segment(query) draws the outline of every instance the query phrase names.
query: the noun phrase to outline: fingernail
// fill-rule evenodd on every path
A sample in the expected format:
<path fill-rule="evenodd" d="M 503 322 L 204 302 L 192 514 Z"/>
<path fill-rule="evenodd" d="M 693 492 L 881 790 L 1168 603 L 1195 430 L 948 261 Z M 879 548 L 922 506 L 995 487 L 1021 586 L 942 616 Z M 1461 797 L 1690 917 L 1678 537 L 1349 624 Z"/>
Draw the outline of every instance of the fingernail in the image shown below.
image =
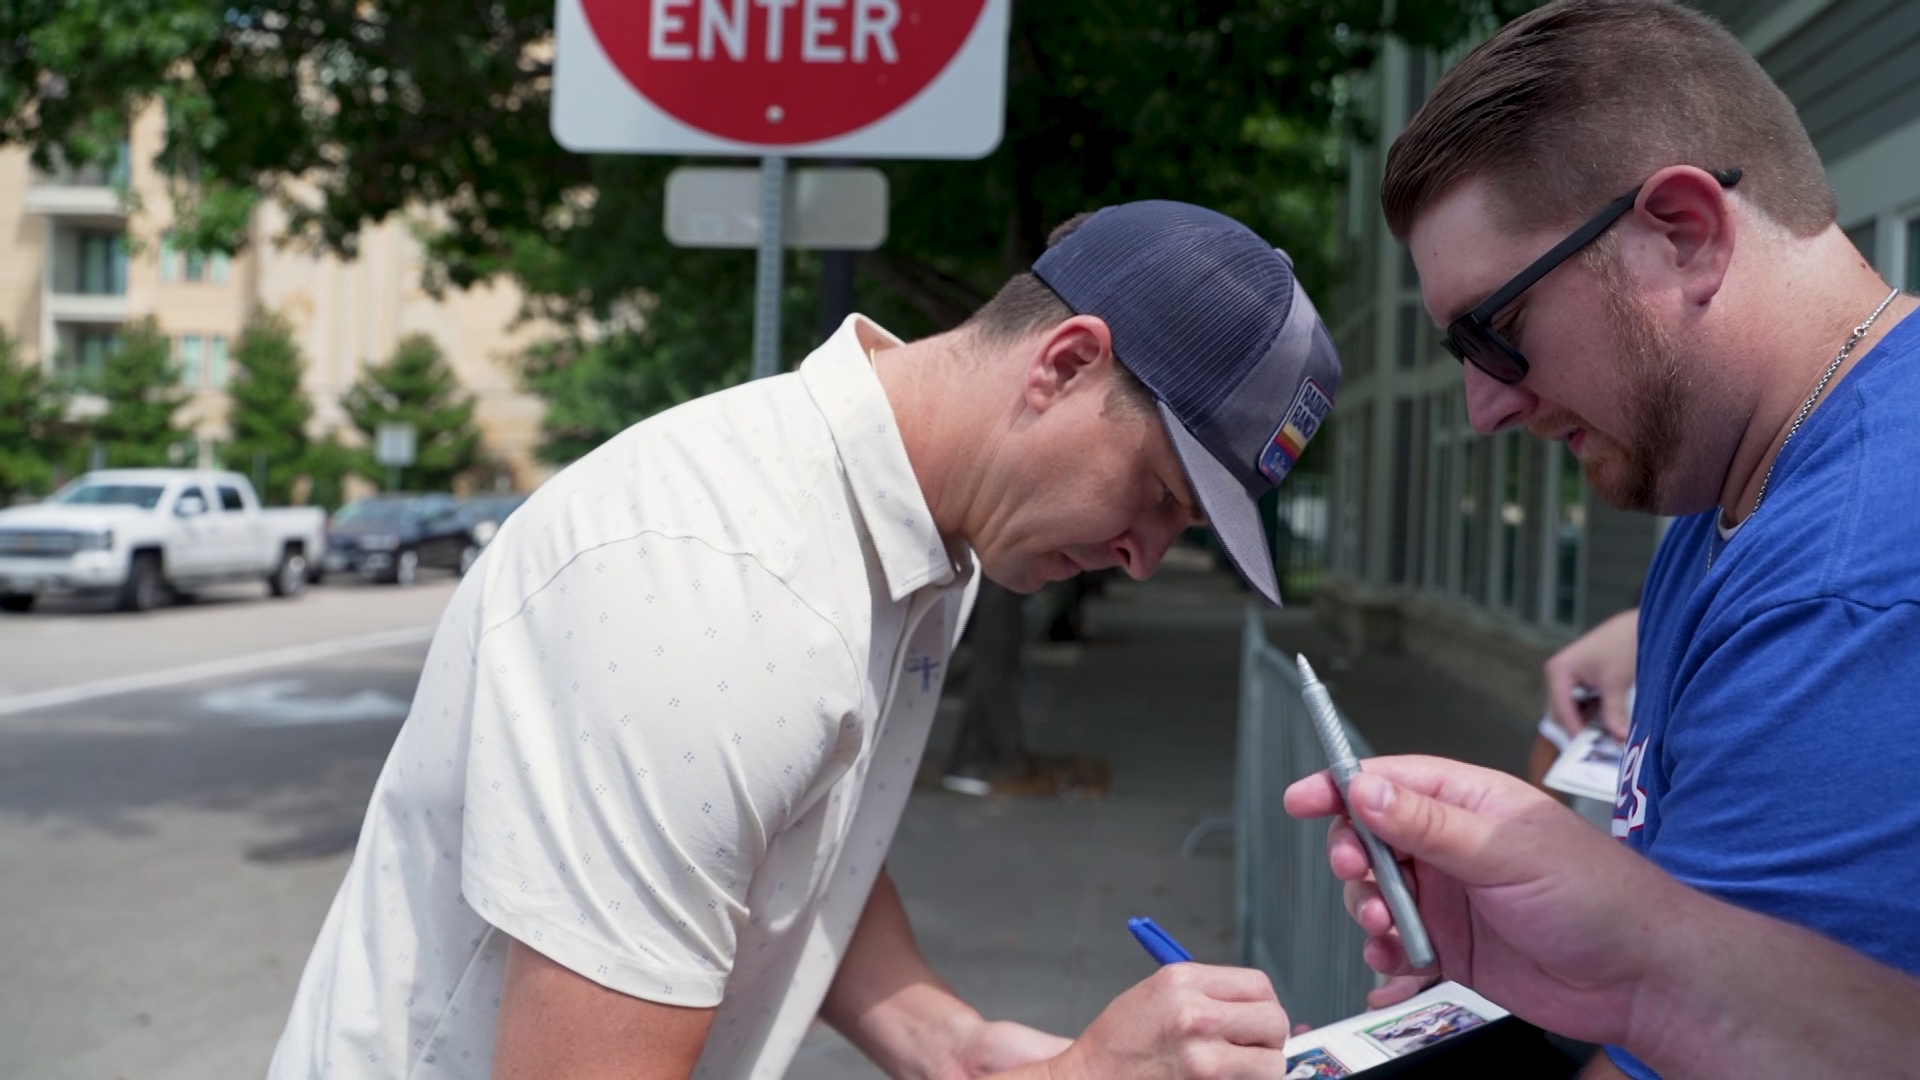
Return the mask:
<path fill-rule="evenodd" d="M 1375 813 L 1384 813 L 1390 806 L 1394 798 L 1394 787 L 1386 778 L 1362 772 L 1353 782 L 1360 788 L 1355 795 L 1365 808 Z"/>

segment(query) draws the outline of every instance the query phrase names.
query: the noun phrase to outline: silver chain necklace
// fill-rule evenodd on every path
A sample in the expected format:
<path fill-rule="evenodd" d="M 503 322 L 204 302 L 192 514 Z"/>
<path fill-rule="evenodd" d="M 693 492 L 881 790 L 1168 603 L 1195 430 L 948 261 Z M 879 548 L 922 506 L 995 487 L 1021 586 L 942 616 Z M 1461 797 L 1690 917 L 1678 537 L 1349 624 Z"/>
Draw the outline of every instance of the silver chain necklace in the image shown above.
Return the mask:
<path fill-rule="evenodd" d="M 1753 510 L 1748 516 L 1757 513 L 1767 494 L 1774 471 L 1787 445 L 1811 413 L 1826 388 L 1853 350 L 1879 317 L 1900 293 L 1898 288 L 1891 290 L 1867 318 L 1855 327 L 1798 411 L 1780 447 L 1762 480 Z M 1713 562 L 1713 552 L 1710 545 L 1707 564 L 1710 569 Z"/>
<path fill-rule="evenodd" d="M 1757 512 L 1767 493 L 1774 470 L 1778 466 L 1779 455 L 1808 417 L 1831 380 L 1854 348 L 1879 317 L 1899 294 L 1900 290 L 1892 289 L 1865 321 L 1856 326 L 1820 379 L 1800 408 L 1763 480 L 1757 495 L 1753 513 Z"/>

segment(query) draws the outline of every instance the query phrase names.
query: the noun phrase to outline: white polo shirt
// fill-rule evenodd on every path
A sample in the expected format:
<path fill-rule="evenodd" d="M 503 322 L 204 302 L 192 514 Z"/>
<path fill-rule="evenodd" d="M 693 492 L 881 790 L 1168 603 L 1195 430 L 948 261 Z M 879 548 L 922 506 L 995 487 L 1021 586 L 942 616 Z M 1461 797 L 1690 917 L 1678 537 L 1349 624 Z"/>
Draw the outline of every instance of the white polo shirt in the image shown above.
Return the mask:
<path fill-rule="evenodd" d="M 779 1078 L 818 1010 L 875 880 L 920 762 L 948 663 L 978 583 L 972 553 L 944 546 L 914 477 L 890 407 L 858 336 L 854 316 L 796 372 L 705 397 L 636 425 L 554 478 L 508 521 L 442 617 L 410 712 L 377 784 L 353 861 L 320 933 L 270 1070 L 272 1078 L 467 1078 L 488 1076 L 509 935 L 607 988 L 650 1001 L 719 1009 L 696 1078 Z M 872 341 L 893 341 L 867 322 Z"/>

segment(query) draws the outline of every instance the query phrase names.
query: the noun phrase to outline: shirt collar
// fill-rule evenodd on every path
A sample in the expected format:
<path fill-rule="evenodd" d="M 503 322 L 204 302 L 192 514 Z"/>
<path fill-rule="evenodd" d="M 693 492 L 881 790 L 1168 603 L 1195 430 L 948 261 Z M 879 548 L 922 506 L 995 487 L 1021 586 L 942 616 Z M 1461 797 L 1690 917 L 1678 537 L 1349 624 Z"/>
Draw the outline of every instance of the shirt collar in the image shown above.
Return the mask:
<path fill-rule="evenodd" d="M 830 429 L 859 510 L 875 546 L 893 601 L 898 602 L 927 585 L 948 585 L 961 575 L 961 565 L 972 566 L 969 553 L 949 554 L 914 474 L 892 409 L 859 335 L 862 328 L 886 347 L 900 346 L 901 341 L 862 315 L 848 316 L 837 332 L 807 358 L 798 372 Z"/>

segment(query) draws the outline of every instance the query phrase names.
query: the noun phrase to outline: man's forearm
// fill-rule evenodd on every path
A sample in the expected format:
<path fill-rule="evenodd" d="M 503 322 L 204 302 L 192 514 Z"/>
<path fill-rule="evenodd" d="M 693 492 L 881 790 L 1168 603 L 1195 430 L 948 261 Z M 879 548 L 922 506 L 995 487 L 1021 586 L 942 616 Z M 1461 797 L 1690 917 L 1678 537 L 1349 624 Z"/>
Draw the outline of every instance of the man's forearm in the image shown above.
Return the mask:
<path fill-rule="evenodd" d="M 963 1074 L 959 1057 L 961 1045 L 982 1020 L 923 960 L 890 874 L 881 872 L 819 1015 L 896 1080 L 950 1080 Z"/>
<path fill-rule="evenodd" d="M 1644 1003 L 1638 1003 L 1629 1049 L 1663 1075 L 1720 1080 L 1814 1076 L 1920 1077 L 1920 982 L 1811 932 L 1693 893 L 1686 909 L 1669 923 L 1668 943 L 1659 952 L 1665 963 Z"/>

